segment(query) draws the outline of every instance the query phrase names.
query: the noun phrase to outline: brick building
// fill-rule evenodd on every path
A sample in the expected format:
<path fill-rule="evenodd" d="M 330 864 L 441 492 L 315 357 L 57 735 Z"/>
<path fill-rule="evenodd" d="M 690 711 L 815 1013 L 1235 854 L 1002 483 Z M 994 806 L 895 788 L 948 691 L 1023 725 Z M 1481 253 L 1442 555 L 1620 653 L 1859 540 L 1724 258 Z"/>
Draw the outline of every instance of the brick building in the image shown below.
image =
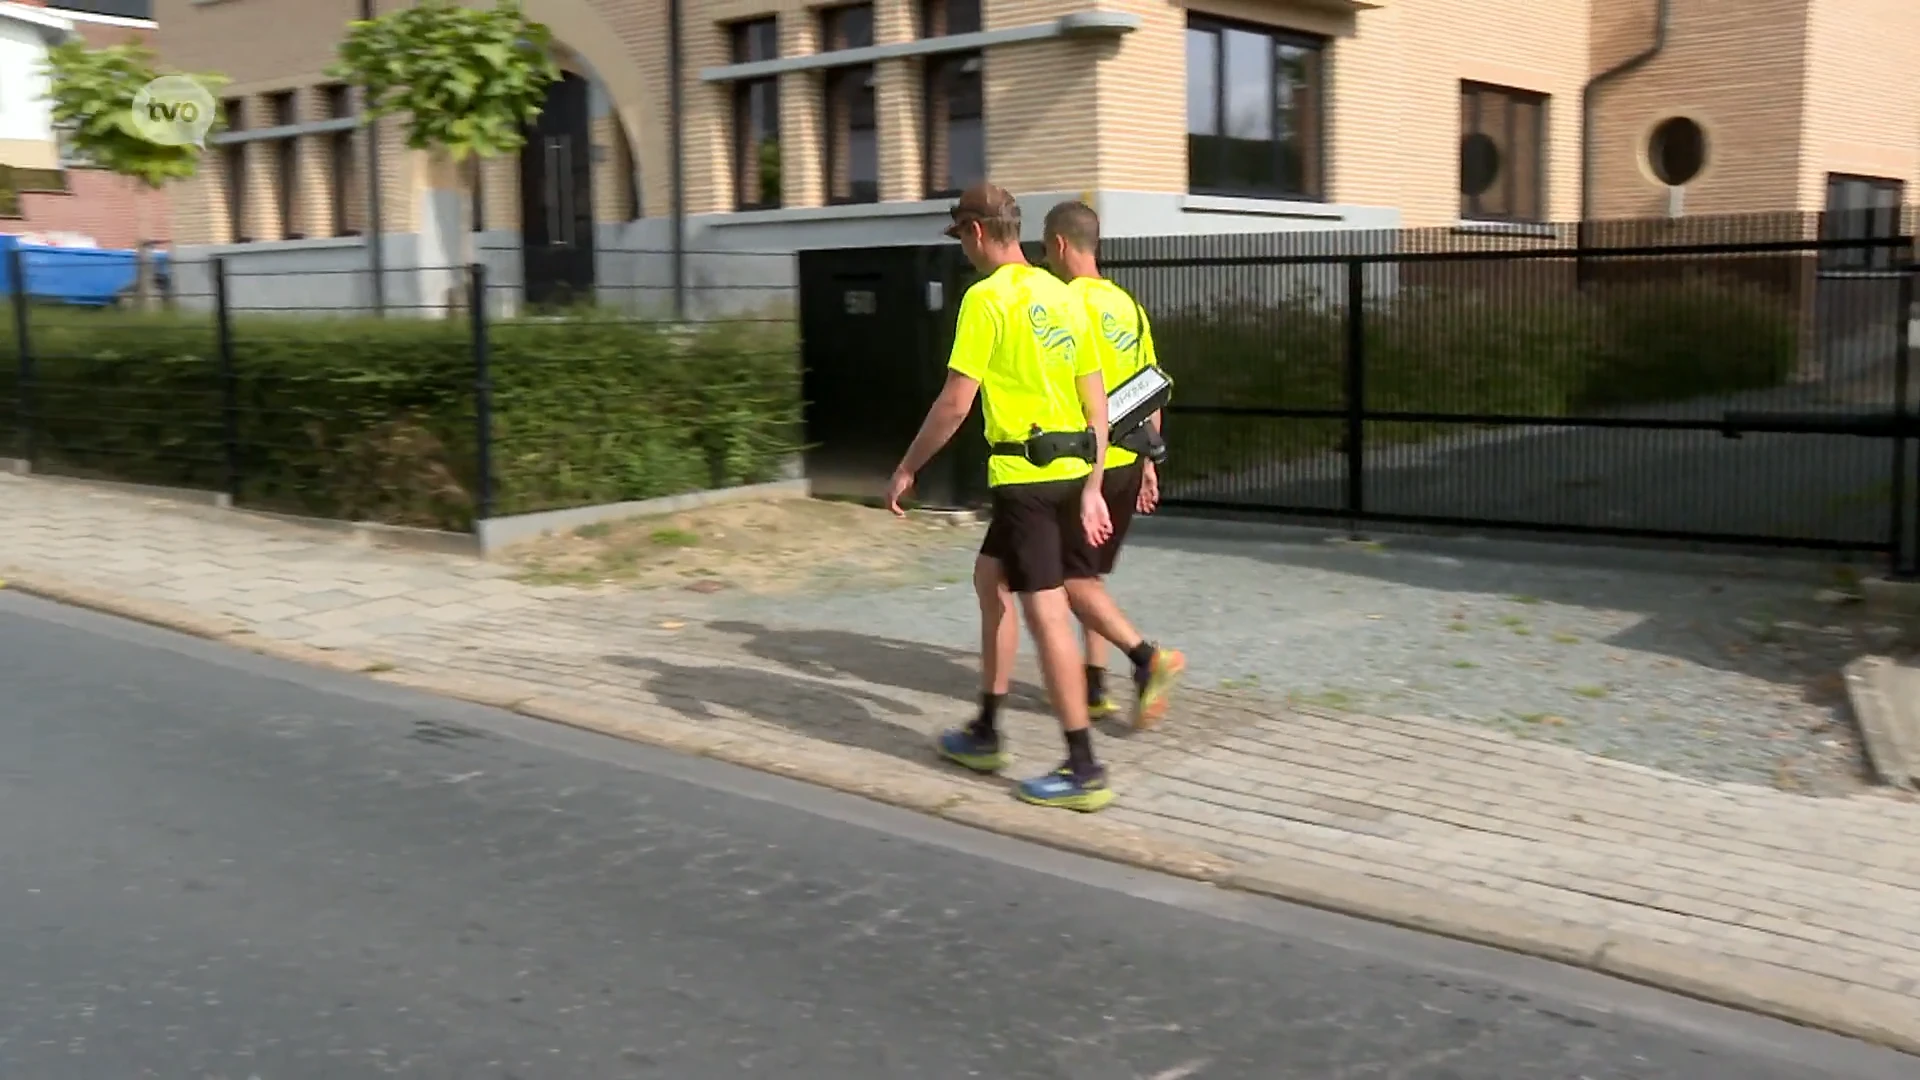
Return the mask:
<path fill-rule="evenodd" d="M 821 6 L 794 0 L 682 0 L 678 130 L 684 154 L 678 193 L 688 249 L 772 251 L 935 240 L 951 193 L 984 173 L 1040 208 L 1061 197 L 1090 197 L 1116 236 L 1433 226 L 1510 231 L 1579 218 L 1899 206 L 1920 165 L 1920 9 L 1899 0 L 1008 0 L 890 0 Z M 174 67 L 226 71 L 234 129 L 201 179 L 174 190 L 175 227 L 182 243 L 268 265 L 368 266 L 368 152 L 378 153 L 382 264 L 395 269 L 453 262 L 459 208 L 387 123 L 371 148 L 350 96 L 320 75 L 359 0 L 158 0 L 158 47 Z M 482 254 L 502 280 L 590 287 L 650 274 L 652 263 L 614 254 L 668 249 L 674 212 L 668 0 L 526 0 L 529 14 L 552 27 L 568 72 L 523 159 L 489 163 L 476 204 Z"/>
<path fill-rule="evenodd" d="M 41 0 L 0 2 L 0 167 L 19 170 L 0 209 L 0 233 L 24 235 L 43 242 L 129 249 L 143 238 L 166 244 L 170 237 L 170 197 L 100 170 L 89 168 L 65 155 L 44 97 L 45 79 L 38 69 L 49 46 L 76 36 L 96 46 L 148 40 L 154 27 L 146 0 L 76 0 L 50 5 Z"/>

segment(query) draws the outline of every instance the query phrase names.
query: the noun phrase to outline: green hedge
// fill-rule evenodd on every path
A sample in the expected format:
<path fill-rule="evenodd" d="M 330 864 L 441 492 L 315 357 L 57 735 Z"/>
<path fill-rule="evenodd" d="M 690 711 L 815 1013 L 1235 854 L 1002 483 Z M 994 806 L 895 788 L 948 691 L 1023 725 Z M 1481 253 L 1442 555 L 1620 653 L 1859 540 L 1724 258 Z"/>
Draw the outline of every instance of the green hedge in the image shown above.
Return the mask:
<path fill-rule="evenodd" d="M 747 320 L 689 325 L 606 320 L 585 316 L 497 321 L 491 326 L 493 515 L 666 495 L 773 479 L 799 444 L 799 371 L 796 336 L 789 320 Z M 453 529 L 471 527 L 478 469 L 475 370 L 466 321 L 255 316 L 235 318 L 233 328 L 241 500 L 248 505 L 314 515 Z M 223 393 L 211 315 L 35 309 L 32 334 L 37 369 L 36 452 L 42 468 L 97 478 L 212 489 L 226 487 Z M 0 445 L 19 455 L 17 345 L 0 334 Z"/>
<path fill-rule="evenodd" d="M 1789 297 L 1718 276 L 1638 284 L 1598 284 L 1553 295 L 1518 296 L 1496 290 L 1411 289 L 1365 312 L 1365 401 L 1369 410 L 1570 417 L 1775 386 L 1789 378 L 1798 354 L 1799 316 Z M 1346 402 L 1346 323 L 1342 307 L 1303 298 L 1276 307 L 1226 306 L 1206 313 L 1157 315 L 1156 348 L 1177 382 L 1176 405 L 1343 409 Z M 1175 415 L 1169 422 L 1171 481 L 1200 481 L 1340 448 L 1346 432 L 1341 420 Z M 1423 441 L 1448 432 L 1438 424 L 1372 422 L 1366 434 L 1370 447 Z"/>

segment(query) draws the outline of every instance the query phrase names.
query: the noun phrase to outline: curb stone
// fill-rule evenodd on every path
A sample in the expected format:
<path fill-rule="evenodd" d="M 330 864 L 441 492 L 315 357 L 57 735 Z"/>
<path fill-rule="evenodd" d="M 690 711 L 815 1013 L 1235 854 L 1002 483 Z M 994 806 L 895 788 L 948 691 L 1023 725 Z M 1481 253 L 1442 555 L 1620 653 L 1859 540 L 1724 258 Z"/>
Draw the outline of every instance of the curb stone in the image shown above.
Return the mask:
<path fill-rule="evenodd" d="M 1913 997 L 1879 991 L 1765 962 L 1744 960 L 1629 934 L 1494 911 L 1413 886 L 1289 858 L 1276 858 L 1227 876 L 1219 885 L 1563 963 L 1693 998 L 1871 1042 L 1910 1054 L 1920 1055 L 1920 1014 Z"/>
<path fill-rule="evenodd" d="M 1898 663 L 1886 657 L 1864 656 L 1850 662 L 1844 670 L 1844 682 L 1869 763 L 1879 783 L 1910 791 L 1920 785 L 1920 702 L 1899 703 L 1901 696 L 1893 686 L 1901 674 Z"/>
<path fill-rule="evenodd" d="M 1446 894 L 1292 858 L 1274 858 L 1249 866 L 1207 850 L 1164 841 L 1125 825 L 1001 800 L 981 801 L 978 789 L 938 775 L 877 781 L 854 762 L 893 759 L 851 747 L 826 753 L 804 743 L 746 738 L 633 709 L 616 710 L 510 680 L 455 679 L 411 670 L 361 655 L 261 637 L 230 621 L 163 602 L 123 596 L 42 574 L 0 570 L 0 588 L 153 625 L 287 661 L 370 677 L 391 685 L 513 711 L 521 715 L 775 774 L 1053 848 L 1545 959 L 1920 1055 L 1920 1013 L 1912 998 L 1765 963 L 1741 960 L 1631 935 L 1488 910 Z"/>

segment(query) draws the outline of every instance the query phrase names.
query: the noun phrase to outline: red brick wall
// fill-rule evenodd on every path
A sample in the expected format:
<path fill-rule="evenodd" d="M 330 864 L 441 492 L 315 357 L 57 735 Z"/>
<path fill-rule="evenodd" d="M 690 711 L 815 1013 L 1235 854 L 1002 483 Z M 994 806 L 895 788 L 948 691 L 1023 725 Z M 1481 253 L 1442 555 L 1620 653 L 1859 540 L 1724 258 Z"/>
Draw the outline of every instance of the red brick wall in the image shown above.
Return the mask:
<path fill-rule="evenodd" d="M 88 22 L 74 19 L 75 32 L 92 48 L 96 48 L 124 44 L 133 41 L 152 47 L 152 30 L 144 28 L 120 26 Z"/>
<path fill-rule="evenodd" d="M 113 174 L 91 169 L 69 169 L 67 175 L 70 193 L 21 193 L 21 218 L 0 221 L 0 233 L 69 232 L 90 236 L 102 248 L 131 248 L 141 238 L 138 234 L 142 216 L 135 212 L 144 201 L 146 238 L 163 242 L 171 240 L 170 205 L 166 193 L 149 191 Z"/>

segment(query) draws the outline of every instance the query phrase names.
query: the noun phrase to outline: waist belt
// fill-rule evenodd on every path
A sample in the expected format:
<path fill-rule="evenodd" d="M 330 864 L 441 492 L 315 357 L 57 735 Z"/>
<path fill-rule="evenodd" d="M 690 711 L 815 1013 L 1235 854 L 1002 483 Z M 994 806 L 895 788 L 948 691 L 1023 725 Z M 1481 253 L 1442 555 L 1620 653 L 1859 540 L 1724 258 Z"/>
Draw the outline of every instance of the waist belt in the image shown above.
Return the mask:
<path fill-rule="evenodd" d="M 1092 430 L 1073 432 L 1042 432 L 1037 429 L 1025 441 L 992 443 L 989 448 L 991 456 L 1020 458 L 1037 467 L 1044 467 L 1062 459 L 1075 459 L 1090 463 L 1094 460 L 1095 440 Z"/>

